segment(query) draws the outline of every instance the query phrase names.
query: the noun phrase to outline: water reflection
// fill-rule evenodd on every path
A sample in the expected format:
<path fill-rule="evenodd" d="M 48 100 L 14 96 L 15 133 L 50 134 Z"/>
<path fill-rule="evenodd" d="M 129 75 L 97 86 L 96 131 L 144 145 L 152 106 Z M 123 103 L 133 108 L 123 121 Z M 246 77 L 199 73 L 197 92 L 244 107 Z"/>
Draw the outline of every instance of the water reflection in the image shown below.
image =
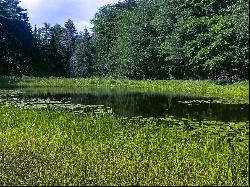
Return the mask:
<path fill-rule="evenodd" d="M 26 99 L 37 98 L 54 100 L 55 101 L 69 102 L 74 104 L 95 105 L 102 105 L 111 107 L 116 115 L 127 117 L 137 116 L 150 117 L 158 117 L 173 116 L 177 118 L 190 118 L 200 120 L 209 120 L 232 121 L 249 121 L 249 113 L 248 104 L 229 104 L 207 103 L 202 103 L 198 105 L 190 105 L 178 102 L 180 101 L 190 101 L 204 98 L 198 96 L 169 93 L 145 92 L 137 90 L 111 89 L 92 89 L 80 89 L 76 90 L 54 89 L 28 89 L 22 90 L 26 93 L 20 97 L 22 97 Z"/>

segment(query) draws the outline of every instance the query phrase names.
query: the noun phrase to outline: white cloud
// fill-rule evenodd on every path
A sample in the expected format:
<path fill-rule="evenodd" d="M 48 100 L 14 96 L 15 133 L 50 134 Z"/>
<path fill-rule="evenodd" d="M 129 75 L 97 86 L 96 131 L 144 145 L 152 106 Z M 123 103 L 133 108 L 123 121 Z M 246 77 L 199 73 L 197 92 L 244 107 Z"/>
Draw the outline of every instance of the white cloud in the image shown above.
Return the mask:
<path fill-rule="evenodd" d="M 46 22 L 53 24 L 59 23 L 60 24 L 64 24 L 67 19 L 71 19 L 75 22 L 77 29 L 83 30 L 85 26 L 89 28 L 91 26 L 90 21 L 101 6 L 112 3 L 118 2 L 118 0 L 21 0 L 20 4 L 23 8 L 27 9 L 31 24 L 34 26 L 35 24 L 40 25 Z"/>
<path fill-rule="evenodd" d="M 75 21 L 74 23 L 76 28 L 78 31 L 82 31 L 84 28 L 88 28 L 88 29 L 92 28 L 92 24 L 88 21 Z"/>

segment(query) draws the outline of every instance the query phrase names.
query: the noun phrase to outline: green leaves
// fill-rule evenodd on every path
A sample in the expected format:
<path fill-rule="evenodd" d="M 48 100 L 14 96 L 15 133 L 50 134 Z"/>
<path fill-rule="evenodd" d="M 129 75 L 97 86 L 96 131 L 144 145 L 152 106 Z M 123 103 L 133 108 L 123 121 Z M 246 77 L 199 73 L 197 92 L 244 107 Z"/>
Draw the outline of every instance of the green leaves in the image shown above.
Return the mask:
<path fill-rule="evenodd" d="M 85 29 L 81 36 L 79 38 L 76 45 L 76 48 L 71 58 L 70 65 L 70 72 L 71 76 L 89 77 L 90 76 L 93 74 L 93 70 L 94 52 L 95 50 L 92 38 L 89 33 L 87 29 Z"/>
<path fill-rule="evenodd" d="M 32 109 L 23 110 L 16 108 L 9 109 L 5 107 L 0 107 L 0 137 L 1 141 L 0 152 L 2 160 L 0 167 L 1 172 L 0 179 L 0 185 L 75 185 L 79 186 L 84 185 L 149 185 L 156 186 L 193 185 L 197 186 L 210 185 L 225 185 L 244 186 L 248 184 L 249 163 L 249 122 L 226 123 L 215 121 L 204 121 L 198 123 L 182 118 L 180 122 L 173 118 L 164 118 L 155 123 L 152 119 L 148 118 L 130 120 L 116 117 L 112 115 L 95 116 L 90 114 L 86 115 L 72 114 L 67 112 Z M 181 122 L 185 122 L 192 128 L 188 128 Z M 169 127 L 163 125 L 168 122 Z"/>
<path fill-rule="evenodd" d="M 31 48 L 32 42 L 32 38 L 30 24 L 28 23 L 28 19 L 26 11 L 19 6 L 19 0 L 1 0 L 0 3 L 0 76 L 7 74 L 16 74 L 25 73 L 28 71 L 27 66 L 29 66 L 30 60 L 30 54 L 32 50 Z"/>
<path fill-rule="evenodd" d="M 114 4 L 103 7 L 96 15 L 94 22 L 94 31 L 97 36 L 96 41 L 97 52 L 95 66 L 99 70 L 97 74 L 102 76 L 125 77 L 133 79 L 158 78 L 175 78 L 179 79 L 188 78 L 218 78 L 222 72 L 226 71 L 228 75 L 238 73 L 239 75 L 240 68 L 235 66 L 235 63 L 242 60 L 242 57 L 234 58 L 236 51 L 239 55 L 239 48 L 243 47 L 240 43 L 237 47 L 236 36 L 237 23 L 232 21 L 233 16 L 230 7 L 243 6 L 231 1 L 222 2 L 220 1 L 187 1 L 177 0 L 169 2 L 161 0 L 153 1 L 139 0 L 131 2 L 127 1 L 122 4 Z M 231 72 L 231 69 L 238 69 L 238 72 Z"/>
<path fill-rule="evenodd" d="M 1 0 L 0 7 L 0 75 L 12 72 L 13 74 L 22 73 L 28 73 L 32 66 L 34 71 L 29 73 L 33 75 L 54 76 L 94 76 L 135 79 L 215 79 L 230 82 L 234 82 L 240 79 L 248 79 L 249 53 L 249 6 L 247 0 L 227 0 L 223 1 L 219 0 L 125 0 L 101 7 L 92 21 L 93 27 L 93 34 L 85 43 L 81 40 L 82 35 L 77 33 L 73 21 L 68 19 L 63 28 L 59 25 L 54 26 L 46 25 L 42 28 L 34 30 L 34 39 L 31 35 L 26 11 L 19 7 L 17 0 Z M 36 49 L 31 52 L 31 47 Z"/>

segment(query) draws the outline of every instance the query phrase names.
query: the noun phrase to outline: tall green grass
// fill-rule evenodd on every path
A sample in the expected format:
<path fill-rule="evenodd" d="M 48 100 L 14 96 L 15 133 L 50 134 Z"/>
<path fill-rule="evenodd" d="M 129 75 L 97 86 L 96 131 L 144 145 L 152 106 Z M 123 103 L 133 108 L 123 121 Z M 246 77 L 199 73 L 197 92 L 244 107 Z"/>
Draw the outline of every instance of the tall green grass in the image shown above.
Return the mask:
<path fill-rule="evenodd" d="M 111 115 L 95 115 L 91 113 L 82 115 L 70 113 L 63 111 L 55 111 L 44 109 L 23 109 L 0 107 L 0 185 L 229 185 L 240 186 L 249 184 L 249 137 L 248 122 L 226 124 L 224 125 L 218 122 L 211 122 L 212 125 L 197 124 L 197 128 L 191 129 L 182 124 L 171 127 L 171 121 L 157 122 L 149 119 L 133 120 L 117 118 Z"/>
<path fill-rule="evenodd" d="M 249 82 L 247 81 L 238 84 L 224 85 L 219 85 L 212 81 L 208 80 L 168 80 L 147 80 L 143 81 L 125 80 L 122 79 L 118 80 L 113 79 L 93 78 L 86 79 L 80 78 L 44 78 L 26 77 L 20 78 L 10 77 L 0 78 L 0 87 L 44 87 L 79 88 L 93 87 L 112 88 L 118 88 L 139 89 L 143 89 L 146 91 L 156 91 L 178 93 L 194 94 L 198 94 L 203 96 L 214 97 L 218 97 L 229 100 L 229 102 L 238 102 L 249 103 Z"/>

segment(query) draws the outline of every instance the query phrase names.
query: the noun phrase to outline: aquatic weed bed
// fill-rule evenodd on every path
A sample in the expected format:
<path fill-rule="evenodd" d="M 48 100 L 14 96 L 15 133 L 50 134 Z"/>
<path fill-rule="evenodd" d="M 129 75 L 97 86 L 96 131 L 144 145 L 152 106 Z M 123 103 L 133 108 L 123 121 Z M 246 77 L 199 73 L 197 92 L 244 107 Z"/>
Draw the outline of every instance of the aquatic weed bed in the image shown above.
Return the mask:
<path fill-rule="evenodd" d="M 249 82 L 247 81 L 242 82 L 234 84 L 226 85 L 217 85 L 214 81 L 208 80 L 143 80 L 139 81 L 122 79 L 86 78 L 88 79 L 80 78 L 57 78 L 53 77 L 49 78 L 25 77 L 20 78 L 12 77 L 5 77 L 0 79 L 0 87 L 50 87 L 73 88 L 98 87 L 109 88 L 120 88 L 137 89 L 141 89 L 153 91 L 160 91 L 176 93 L 195 94 L 210 97 L 217 97 L 223 99 L 230 103 L 249 103 Z"/>
<path fill-rule="evenodd" d="M 77 114 L 63 110 L 10 108 L 0 105 L 0 138 L 1 142 L 0 151 L 0 185 L 229 185 L 240 186 L 249 184 L 249 152 L 248 148 L 249 140 L 249 122 L 226 123 L 213 121 L 197 122 L 185 119 L 163 118 L 159 119 L 135 117 L 131 118 L 119 118 L 109 114 L 97 114 L 93 113 Z"/>
<path fill-rule="evenodd" d="M 172 116 L 168 116 L 161 118 L 146 118 L 141 116 L 129 118 L 116 117 L 110 107 L 67 103 L 62 103 L 57 101 L 36 99 L 27 100 L 18 98 L 19 90 L 1 90 L 0 96 L 0 171 L 0 185 L 172 185 L 229 185 L 240 186 L 249 184 L 249 121 L 235 122 L 209 121 L 198 121 L 184 118 L 178 119 Z M 192 105 L 209 101 L 196 100 L 185 104 Z M 94 87 L 100 84 L 94 83 Z"/>
<path fill-rule="evenodd" d="M 17 88 L 15 89 L 8 89 L 0 90 L 0 103 L 8 107 L 18 106 L 24 108 L 48 108 L 56 110 L 59 109 L 64 109 L 76 113 L 83 113 L 93 111 L 97 113 L 114 113 L 114 115 L 121 117 L 132 117 L 136 116 L 149 117 L 157 117 L 155 118 L 170 116 L 175 116 L 176 119 L 185 118 L 201 120 L 232 121 L 244 121 L 249 120 L 249 104 L 237 104 L 225 103 L 217 99 L 201 97 L 193 95 L 162 93 L 135 91 L 114 88 L 110 90 L 101 88 L 83 89 L 73 89 L 39 88 Z"/>

